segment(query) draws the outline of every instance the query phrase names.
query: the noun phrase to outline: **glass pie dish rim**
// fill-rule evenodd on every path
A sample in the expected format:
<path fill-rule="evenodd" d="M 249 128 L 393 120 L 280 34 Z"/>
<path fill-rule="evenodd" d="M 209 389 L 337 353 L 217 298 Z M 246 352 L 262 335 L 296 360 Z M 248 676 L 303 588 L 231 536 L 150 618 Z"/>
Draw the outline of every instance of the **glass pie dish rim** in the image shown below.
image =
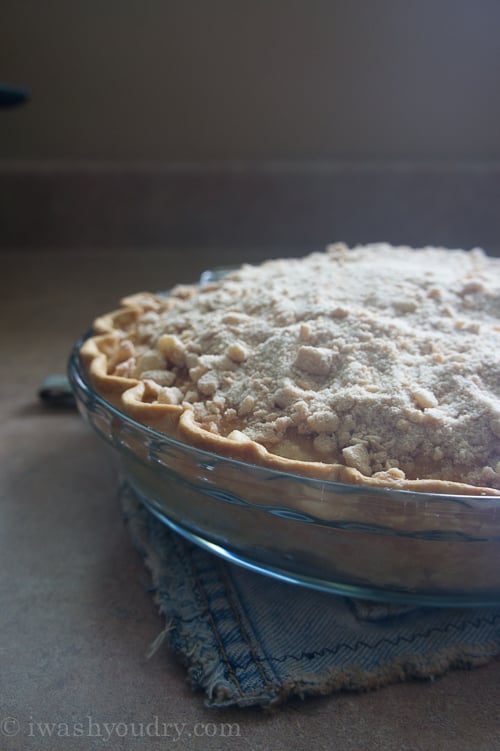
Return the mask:
<path fill-rule="evenodd" d="M 89 397 L 124 421 L 131 424 L 135 429 L 142 431 L 149 436 L 185 450 L 191 451 L 201 454 L 214 461 L 226 463 L 236 468 L 261 470 L 272 476 L 281 478 L 285 477 L 291 480 L 307 484 L 320 485 L 349 493 L 357 491 L 376 496 L 381 495 L 393 498 L 399 497 L 408 498 L 429 499 L 461 503 L 465 505 L 467 502 L 496 503 L 500 510 L 500 495 L 440 493 L 397 488 L 386 486 L 370 486 L 361 484 L 347 483 L 304 475 L 248 462 L 219 454 L 190 444 L 137 420 L 108 401 L 94 389 L 87 379 L 80 361 L 79 350 L 84 341 L 92 336 L 93 332 L 90 328 L 75 343 L 71 351 L 68 363 L 68 372 L 70 383 L 73 389 L 75 381 L 88 392 Z M 318 518 L 318 522 L 324 521 Z"/>
<path fill-rule="evenodd" d="M 90 329 L 73 345 L 68 364 L 68 376 L 79 410 L 82 411 L 81 398 L 76 392 L 81 389 L 88 400 L 144 437 L 145 448 L 156 442 L 205 459 L 208 463 L 280 480 L 303 484 L 309 488 L 329 490 L 336 496 L 360 494 L 365 495 L 373 501 L 401 503 L 401 509 L 405 508 L 408 501 L 413 501 L 421 512 L 440 517 L 445 520 L 472 514 L 481 515 L 482 507 L 495 517 L 499 515 L 497 536 L 473 538 L 464 534 L 462 542 L 492 543 L 500 547 L 500 495 L 470 495 L 439 493 L 344 483 L 311 477 L 253 464 L 221 455 L 183 442 L 138 421 L 108 401 L 95 390 L 90 383 L 79 353 L 82 343 L 94 333 Z M 166 509 L 159 509 L 130 482 L 132 488 L 149 511 L 171 529 L 189 541 L 227 561 L 283 581 L 338 595 L 392 603 L 413 604 L 417 606 L 480 606 L 500 604 L 500 581 L 493 600 L 489 595 L 471 594 L 421 593 L 395 590 L 333 581 L 331 577 L 322 577 L 288 570 L 286 566 L 274 566 L 246 554 L 242 555 L 228 544 L 222 545 L 216 540 L 170 518 Z M 299 524 L 319 525 L 324 532 L 330 525 L 328 521 L 309 512 L 300 512 L 280 500 L 268 506 L 248 499 L 246 502 L 251 511 L 283 517 L 283 522 L 291 519 Z M 394 536 L 399 534 L 389 526 L 371 524 L 370 533 Z M 112 437 L 105 435 L 93 425 L 101 437 L 123 456 L 123 446 Z M 402 535 L 413 541 L 419 539 L 418 533 L 410 531 Z M 147 467 L 152 473 L 159 470 L 150 460 Z M 222 512 L 228 507 L 228 500 L 220 500 Z M 449 541 L 445 538 L 428 538 L 424 537 L 438 543 Z M 438 513 L 433 512 L 432 505 L 439 501 L 440 508 Z M 85 411 L 90 408 L 85 402 Z M 230 503 L 238 505 L 235 499 Z"/>

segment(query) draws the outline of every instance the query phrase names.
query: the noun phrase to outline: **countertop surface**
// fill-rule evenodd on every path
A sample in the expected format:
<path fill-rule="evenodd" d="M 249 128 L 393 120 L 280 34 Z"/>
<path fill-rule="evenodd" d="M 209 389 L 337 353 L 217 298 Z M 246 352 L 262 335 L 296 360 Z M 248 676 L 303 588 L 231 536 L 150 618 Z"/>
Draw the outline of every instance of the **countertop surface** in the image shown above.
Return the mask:
<path fill-rule="evenodd" d="M 106 447 L 74 411 L 46 410 L 37 400 L 37 386 L 47 374 L 64 372 L 71 345 L 98 314 L 113 308 L 121 296 L 143 289 L 165 289 L 178 282 L 193 281 L 203 269 L 264 258 L 266 252 L 220 250 L 147 250 L 3 250 L 0 254 L 2 370 L 0 449 L 2 459 L 0 525 L 2 563 L 0 749 L 15 749 L 163 749 L 171 746 L 188 749 L 346 749 L 374 751 L 445 749 L 487 751 L 500 748 L 500 660 L 470 671 L 454 671 L 433 681 L 402 683 L 364 694 L 345 693 L 291 703 L 270 713 L 256 709 L 218 710 L 206 708 L 203 696 L 189 689 L 183 668 L 163 646 L 148 660 L 145 654 L 164 626 L 148 589 L 148 574 L 132 546 L 118 506 L 116 467 Z"/>

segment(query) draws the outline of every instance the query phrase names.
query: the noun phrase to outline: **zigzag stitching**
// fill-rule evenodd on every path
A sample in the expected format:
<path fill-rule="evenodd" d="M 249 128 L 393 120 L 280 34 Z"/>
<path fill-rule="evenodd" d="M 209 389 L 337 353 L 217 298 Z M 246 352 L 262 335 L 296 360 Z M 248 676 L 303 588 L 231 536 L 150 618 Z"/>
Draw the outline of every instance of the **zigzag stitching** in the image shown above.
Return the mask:
<path fill-rule="evenodd" d="M 244 662 L 232 663 L 233 670 L 244 670 L 253 662 L 267 663 L 271 662 L 280 663 L 290 660 L 298 662 L 303 659 L 311 660 L 328 655 L 336 655 L 340 650 L 345 649 L 354 653 L 363 648 L 375 649 L 383 644 L 389 644 L 393 646 L 397 646 L 402 643 L 410 644 L 421 638 L 426 638 L 435 633 L 444 633 L 454 630 L 463 633 L 467 627 L 477 628 L 486 624 L 492 626 L 500 619 L 500 613 L 490 617 L 484 616 L 478 619 L 467 620 L 459 624 L 450 623 L 443 627 L 435 626 L 421 632 L 414 633 L 410 637 L 403 635 L 394 638 L 384 637 L 371 644 L 363 640 L 359 640 L 353 645 L 343 642 L 333 647 L 328 647 L 310 652 L 304 651 L 298 655 L 289 653 L 279 657 L 271 658 L 251 657 Z"/>

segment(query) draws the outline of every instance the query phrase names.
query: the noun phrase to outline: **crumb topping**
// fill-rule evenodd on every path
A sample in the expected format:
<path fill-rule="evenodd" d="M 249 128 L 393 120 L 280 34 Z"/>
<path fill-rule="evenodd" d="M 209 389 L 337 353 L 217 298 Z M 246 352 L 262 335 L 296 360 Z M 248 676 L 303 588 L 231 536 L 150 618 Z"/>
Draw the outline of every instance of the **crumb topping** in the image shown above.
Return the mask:
<path fill-rule="evenodd" d="M 208 431 L 238 440 L 259 442 L 273 453 L 290 458 L 344 464 L 370 476 L 393 470 L 410 479 L 441 479 L 500 488 L 500 262 L 477 249 L 468 251 L 427 248 L 417 250 L 380 244 L 349 248 L 338 244 L 300 259 L 276 259 L 257 266 L 246 265 L 217 282 L 199 286 L 182 285 L 174 289 L 168 299 L 150 297 L 141 319 L 124 332 L 122 341 L 110 363 L 110 373 L 148 381 L 150 397 L 164 404 L 183 404 L 193 411 L 196 421 Z"/>

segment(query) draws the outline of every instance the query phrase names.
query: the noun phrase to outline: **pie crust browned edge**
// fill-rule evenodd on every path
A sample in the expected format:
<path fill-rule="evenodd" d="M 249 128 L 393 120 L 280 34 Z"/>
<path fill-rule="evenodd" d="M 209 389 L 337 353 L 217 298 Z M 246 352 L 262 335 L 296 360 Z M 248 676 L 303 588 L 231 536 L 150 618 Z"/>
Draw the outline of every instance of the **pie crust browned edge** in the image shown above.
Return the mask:
<path fill-rule="evenodd" d="M 146 381 L 108 374 L 111 356 L 131 325 L 139 320 L 148 304 L 161 299 L 164 306 L 165 299 L 146 292 L 124 298 L 120 303 L 120 308 L 98 318 L 94 322 L 92 335 L 86 339 L 80 349 L 80 356 L 86 373 L 94 390 L 103 398 L 132 419 L 191 446 L 208 451 L 220 456 L 279 471 L 315 479 L 361 485 L 368 487 L 429 493 L 476 496 L 500 496 L 500 490 L 440 479 L 405 479 L 398 470 L 389 470 L 365 477 L 359 470 L 337 463 L 332 464 L 286 458 L 270 452 L 262 445 L 249 439 L 238 440 L 221 436 L 206 430 L 196 423 L 193 410 L 189 404 L 175 405 L 151 402 Z"/>

